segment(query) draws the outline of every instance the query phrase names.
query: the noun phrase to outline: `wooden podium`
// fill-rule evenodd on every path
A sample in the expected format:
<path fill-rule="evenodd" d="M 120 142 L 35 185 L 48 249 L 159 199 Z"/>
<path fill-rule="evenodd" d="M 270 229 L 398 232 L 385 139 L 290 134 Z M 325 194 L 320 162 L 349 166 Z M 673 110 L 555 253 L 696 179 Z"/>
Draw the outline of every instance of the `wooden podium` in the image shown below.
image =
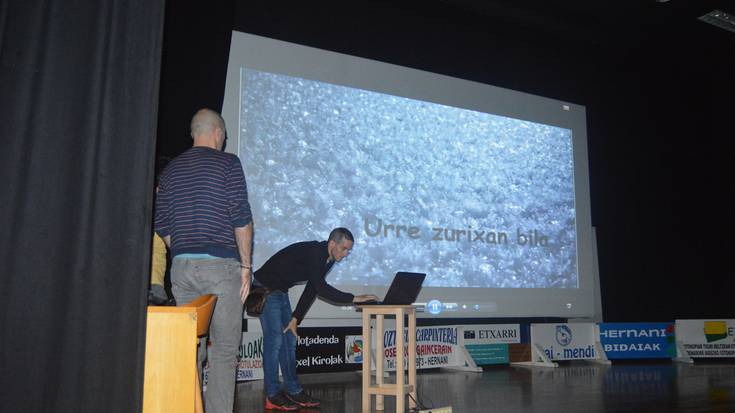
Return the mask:
<path fill-rule="evenodd" d="M 197 322 L 197 311 L 196 307 L 149 306 L 147 316 L 143 409 L 143 413 L 195 412 L 196 384 Z"/>
<path fill-rule="evenodd" d="M 371 396 L 375 394 L 376 404 L 376 410 L 384 411 L 384 395 L 396 396 L 396 412 L 401 413 L 405 412 L 405 398 L 409 393 L 409 407 L 414 408 L 416 404 L 416 325 L 415 308 L 411 305 L 373 305 L 361 306 L 356 306 L 362 313 L 363 358 L 362 379 L 362 413 L 369 413 L 371 405 Z M 384 316 L 394 316 L 396 320 L 396 383 L 384 383 L 384 340 Z M 376 383 L 371 383 L 371 363 L 373 350 L 375 351 Z M 375 318 L 376 341 L 373 345 L 370 331 L 373 317 Z M 405 319 L 408 318 L 408 342 L 406 346 L 404 335 Z M 406 382 L 406 372 L 403 368 L 405 357 L 408 357 L 407 368 L 408 381 Z"/>

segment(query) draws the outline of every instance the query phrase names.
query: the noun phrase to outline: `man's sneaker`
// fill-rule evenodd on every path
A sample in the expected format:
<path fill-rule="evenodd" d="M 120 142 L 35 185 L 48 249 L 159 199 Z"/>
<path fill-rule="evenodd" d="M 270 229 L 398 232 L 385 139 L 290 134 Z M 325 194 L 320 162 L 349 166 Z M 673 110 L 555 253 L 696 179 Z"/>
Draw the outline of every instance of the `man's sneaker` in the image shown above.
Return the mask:
<path fill-rule="evenodd" d="M 267 410 L 292 411 L 298 410 L 299 406 L 287 398 L 281 393 L 279 393 L 272 397 L 266 397 L 265 406 L 266 411 Z"/>
<path fill-rule="evenodd" d="M 286 397 L 294 403 L 301 407 L 316 407 L 320 406 L 321 402 L 317 399 L 310 396 L 304 390 L 296 394 L 286 394 Z"/>

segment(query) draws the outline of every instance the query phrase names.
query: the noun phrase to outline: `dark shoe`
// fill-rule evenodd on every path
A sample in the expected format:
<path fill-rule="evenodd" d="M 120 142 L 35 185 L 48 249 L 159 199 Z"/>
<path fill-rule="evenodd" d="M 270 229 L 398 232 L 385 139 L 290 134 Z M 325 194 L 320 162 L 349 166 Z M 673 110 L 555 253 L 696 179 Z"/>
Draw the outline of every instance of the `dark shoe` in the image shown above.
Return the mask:
<path fill-rule="evenodd" d="M 148 305 L 157 306 L 164 306 L 168 304 L 168 297 L 163 297 L 154 293 L 153 291 L 149 290 L 148 293 Z"/>
<path fill-rule="evenodd" d="M 304 391 L 302 391 L 296 394 L 287 394 L 286 397 L 294 403 L 301 407 L 316 407 L 320 406 L 321 402 L 317 399 L 313 398 Z"/>
<path fill-rule="evenodd" d="M 267 410 L 292 411 L 298 410 L 299 406 L 288 399 L 281 393 L 279 393 L 274 396 L 270 398 L 266 397 L 265 406 L 266 411 Z"/>

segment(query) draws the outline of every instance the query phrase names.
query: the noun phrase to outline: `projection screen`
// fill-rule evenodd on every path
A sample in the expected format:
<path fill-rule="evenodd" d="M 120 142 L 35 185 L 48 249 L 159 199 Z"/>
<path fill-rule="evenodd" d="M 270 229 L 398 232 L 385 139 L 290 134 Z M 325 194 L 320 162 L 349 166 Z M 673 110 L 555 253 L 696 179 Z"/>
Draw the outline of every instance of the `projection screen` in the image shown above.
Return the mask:
<path fill-rule="evenodd" d="M 256 269 L 278 250 L 296 241 L 325 240 L 333 227 L 348 227 L 356 237 L 352 254 L 332 269 L 326 281 L 344 291 L 382 295 L 398 270 L 428 274 L 418 301 L 431 304 L 423 316 L 450 317 L 590 317 L 593 313 L 593 248 L 589 196 L 585 108 L 574 104 L 451 77 L 233 31 L 223 113 L 229 131 L 226 150 L 238 154 L 243 164 L 255 224 L 254 265 Z M 358 316 L 351 307 L 334 306 L 317 300 L 308 315 L 312 318 L 353 318 Z M 292 305 L 297 301 L 301 288 L 292 290 Z"/>

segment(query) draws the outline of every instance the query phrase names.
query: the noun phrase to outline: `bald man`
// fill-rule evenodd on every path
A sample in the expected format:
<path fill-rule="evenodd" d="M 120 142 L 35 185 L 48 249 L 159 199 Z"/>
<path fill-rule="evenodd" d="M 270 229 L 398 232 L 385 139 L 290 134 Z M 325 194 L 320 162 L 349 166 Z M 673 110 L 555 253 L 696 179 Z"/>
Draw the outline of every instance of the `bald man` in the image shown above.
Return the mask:
<path fill-rule="evenodd" d="M 218 297 L 209 330 L 211 345 L 207 351 L 206 343 L 200 344 L 199 367 L 206 354 L 209 364 L 208 383 L 204 399 L 206 413 L 229 413 L 233 412 L 238 347 L 241 341 L 241 332 L 243 303 L 250 289 L 253 223 L 242 166 L 238 157 L 222 151 L 226 135 L 225 123 L 218 113 L 208 109 L 202 109 L 195 114 L 191 122 L 192 147 L 171 161 L 162 174 L 156 199 L 155 230 L 169 247 L 172 258 L 171 274 L 172 292 L 178 305 L 187 304 L 203 294 L 214 294 Z"/>

